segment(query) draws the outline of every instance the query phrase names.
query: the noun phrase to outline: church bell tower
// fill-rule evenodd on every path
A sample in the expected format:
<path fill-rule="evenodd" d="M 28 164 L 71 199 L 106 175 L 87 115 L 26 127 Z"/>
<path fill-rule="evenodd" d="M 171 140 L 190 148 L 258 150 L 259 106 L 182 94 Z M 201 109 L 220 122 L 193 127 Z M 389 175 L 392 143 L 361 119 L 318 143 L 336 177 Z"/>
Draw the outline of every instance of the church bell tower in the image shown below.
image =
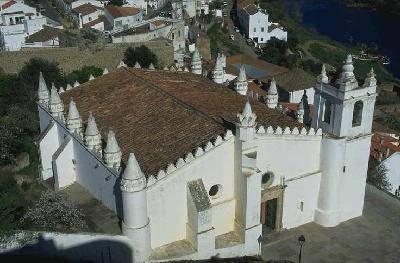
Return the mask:
<path fill-rule="evenodd" d="M 363 208 L 372 129 L 373 114 L 376 97 L 376 81 L 374 71 L 368 73 L 363 85 L 360 87 L 355 76 L 352 56 L 348 55 L 342 67 L 342 71 L 338 79 L 334 83 L 330 82 L 323 67 L 321 74 L 318 78 L 315 88 L 314 105 L 315 112 L 311 125 L 315 129 L 321 128 L 324 134 L 321 149 L 321 166 L 322 174 L 318 204 L 315 214 L 315 221 L 324 226 L 334 226 L 343 221 L 362 215 Z"/>

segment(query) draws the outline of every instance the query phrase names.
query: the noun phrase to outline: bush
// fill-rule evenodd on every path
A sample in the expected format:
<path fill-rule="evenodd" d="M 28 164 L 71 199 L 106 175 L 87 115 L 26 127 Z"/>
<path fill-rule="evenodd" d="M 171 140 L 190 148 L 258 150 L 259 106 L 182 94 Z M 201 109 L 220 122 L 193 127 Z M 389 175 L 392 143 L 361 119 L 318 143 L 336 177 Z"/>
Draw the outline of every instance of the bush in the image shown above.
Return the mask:
<path fill-rule="evenodd" d="M 385 191 L 390 192 L 390 191 L 392 187 L 387 178 L 387 168 L 383 165 L 378 163 L 378 161 L 371 159 L 369 163 L 369 167 L 367 175 L 367 181 L 372 184 L 376 186 L 378 188 Z"/>
<path fill-rule="evenodd" d="M 158 61 L 157 56 L 146 46 L 142 45 L 139 47 L 128 47 L 125 52 L 123 61 L 130 67 L 133 67 L 137 61 L 140 65 L 141 65 L 141 67 L 147 68 L 149 67 L 151 63 L 156 67 L 158 67 Z"/>
<path fill-rule="evenodd" d="M 70 73 L 67 77 L 68 83 L 72 84 L 73 83 L 76 81 L 80 82 L 78 83 L 83 83 L 88 81 L 91 74 L 92 75 L 95 77 L 101 76 L 103 71 L 102 69 L 94 66 L 84 66 L 83 68 L 79 70 L 75 70 Z"/>
<path fill-rule="evenodd" d="M 19 221 L 23 214 L 25 209 L 26 200 L 24 198 L 24 194 L 20 191 L 14 178 L 11 174 L 5 173 L 0 173 L 0 232 L 17 229 L 19 225 Z"/>
<path fill-rule="evenodd" d="M 61 231 L 59 230 L 79 231 L 86 230 L 87 226 L 82 212 L 76 208 L 74 204 L 62 194 L 58 192 L 46 191 L 41 196 L 34 206 L 28 210 L 21 220 L 21 223 L 26 226 L 27 225 L 40 230 Z"/>

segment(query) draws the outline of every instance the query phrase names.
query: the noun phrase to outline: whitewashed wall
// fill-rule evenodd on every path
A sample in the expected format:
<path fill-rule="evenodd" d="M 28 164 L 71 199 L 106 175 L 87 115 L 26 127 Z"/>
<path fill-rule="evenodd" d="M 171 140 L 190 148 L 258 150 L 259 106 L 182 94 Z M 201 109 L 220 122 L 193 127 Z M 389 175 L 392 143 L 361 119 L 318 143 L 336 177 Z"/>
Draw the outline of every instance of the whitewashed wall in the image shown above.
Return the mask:
<path fill-rule="evenodd" d="M 371 136 L 364 136 L 366 137 L 355 138 L 346 142 L 345 161 L 345 172 L 342 174 L 339 187 L 340 191 L 338 194 L 339 198 L 339 206 L 341 213 L 341 222 L 355 217 L 361 216 L 363 211 L 366 180 L 370 148 Z"/>
<path fill-rule="evenodd" d="M 400 152 L 396 152 L 391 155 L 380 164 L 385 166 L 387 170 L 387 174 L 386 174 L 388 181 L 391 185 L 391 192 L 394 196 L 396 190 L 399 189 L 400 185 Z"/>
<path fill-rule="evenodd" d="M 215 184 L 221 184 L 223 188 L 221 196 L 215 199 L 211 199 L 212 208 L 213 213 L 212 218 L 219 218 L 213 222 L 216 233 L 220 233 L 232 231 L 234 226 L 234 207 L 232 201 L 234 194 L 234 182 L 233 178 L 234 174 L 234 144 L 232 139 L 213 149 L 202 156 L 197 158 L 188 165 L 181 168 L 148 188 L 148 207 L 150 220 L 152 249 L 168 243 L 186 238 L 186 224 L 188 220 L 187 201 L 186 187 L 188 182 L 201 178 L 207 191 Z"/>
<path fill-rule="evenodd" d="M 287 229 L 311 222 L 314 220 L 314 213 L 317 206 L 318 198 L 321 175 L 320 171 L 316 173 L 299 176 L 298 180 L 297 178 L 290 181 L 284 181 L 287 186 L 284 191 L 282 223 L 282 227 Z"/>
<path fill-rule="evenodd" d="M 271 186 L 278 185 L 280 182 L 280 177 L 284 176 L 286 180 L 300 176 L 305 174 L 314 173 L 320 170 L 320 158 L 321 136 L 295 135 L 275 135 L 277 136 L 259 135 L 258 140 L 257 167 L 264 172 L 269 171 L 273 173 L 275 177 Z"/>
<path fill-rule="evenodd" d="M 64 141 L 66 137 L 71 136 L 73 147 L 73 155 L 60 156 L 62 157 L 56 165 L 65 169 L 68 169 L 67 171 L 73 170 L 75 171 L 76 181 L 81 185 L 105 206 L 114 211 L 119 215 L 121 215 L 121 200 L 119 186 L 116 175 L 103 164 L 102 160 L 94 155 L 84 146 L 83 142 L 72 136 L 64 125 L 56 121 L 56 133 L 52 133 L 45 139 L 47 140 L 46 145 L 52 148 L 40 152 L 52 156 L 58 148 Z M 46 125 L 51 118 L 48 112 L 44 110 L 39 105 L 39 109 L 41 128 Z M 70 182 L 71 178 L 65 178 L 57 180 L 61 182 L 65 180 Z M 66 175 L 69 177 L 72 175 Z"/>
<path fill-rule="evenodd" d="M 299 103 L 301 100 L 304 94 L 304 90 L 297 90 L 295 91 L 291 91 L 289 94 L 289 102 L 292 103 Z M 309 87 L 311 88 L 305 89 L 308 101 L 308 104 L 313 104 L 314 102 L 314 94 L 315 92 L 313 87 Z"/>

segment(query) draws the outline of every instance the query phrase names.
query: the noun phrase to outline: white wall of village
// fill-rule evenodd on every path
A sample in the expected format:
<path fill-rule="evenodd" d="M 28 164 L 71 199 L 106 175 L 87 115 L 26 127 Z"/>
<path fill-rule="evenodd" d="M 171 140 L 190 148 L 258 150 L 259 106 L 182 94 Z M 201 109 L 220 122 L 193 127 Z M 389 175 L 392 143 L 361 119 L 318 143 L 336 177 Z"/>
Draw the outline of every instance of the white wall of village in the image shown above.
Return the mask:
<path fill-rule="evenodd" d="M 174 48 L 174 51 L 185 47 L 185 30 L 183 21 L 175 23 L 144 33 L 130 35 L 116 36 L 112 36 L 112 43 L 129 43 L 144 42 L 152 40 L 158 38 L 166 38 L 172 40 Z"/>
<path fill-rule="evenodd" d="M 188 165 L 181 168 L 148 188 L 148 208 L 150 220 L 151 236 L 151 240 L 153 248 L 186 238 L 186 224 L 188 220 L 187 201 L 187 195 L 186 190 L 188 182 L 201 178 L 207 191 L 215 184 L 221 184 L 223 188 L 220 198 L 211 199 L 212 209 L 212 220 L 216 235 L 232 231 L 234 226 L 235 203 L 233 199 L 234 197 L 234 140 L 230 140 L 215 148 L 200 157 L 198 157 Z"/>
<path fill-rule="evenodd" d="M 113 30 L 119 30 L 132 27 L 141 22 L 143 18 L 143 16 L 142 12 L 139 12 L 138 14 L 130 16 L 118 17 L 114 18 L 105 8 L 105 13 L 104 11 L 105 16 L 109 22 L 113 25 Z"/>

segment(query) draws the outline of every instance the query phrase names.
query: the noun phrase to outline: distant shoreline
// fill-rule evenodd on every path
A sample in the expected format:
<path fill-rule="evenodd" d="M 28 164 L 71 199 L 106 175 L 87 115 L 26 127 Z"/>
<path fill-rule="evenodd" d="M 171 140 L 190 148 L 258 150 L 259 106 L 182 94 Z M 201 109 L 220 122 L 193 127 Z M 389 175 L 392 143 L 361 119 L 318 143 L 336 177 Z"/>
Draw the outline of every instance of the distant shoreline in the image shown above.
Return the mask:
<path fill-rule="evenodd" d="M 344 0 L 346 7 L 350 8 L 367 9 L 371 11 L 385 12 L 394 15 L 400 16 L 400 1 L 395 2 L 388 0 L 390 1 L 383 1 L 382 3 L 372 2 L 360 0 Z"/>

